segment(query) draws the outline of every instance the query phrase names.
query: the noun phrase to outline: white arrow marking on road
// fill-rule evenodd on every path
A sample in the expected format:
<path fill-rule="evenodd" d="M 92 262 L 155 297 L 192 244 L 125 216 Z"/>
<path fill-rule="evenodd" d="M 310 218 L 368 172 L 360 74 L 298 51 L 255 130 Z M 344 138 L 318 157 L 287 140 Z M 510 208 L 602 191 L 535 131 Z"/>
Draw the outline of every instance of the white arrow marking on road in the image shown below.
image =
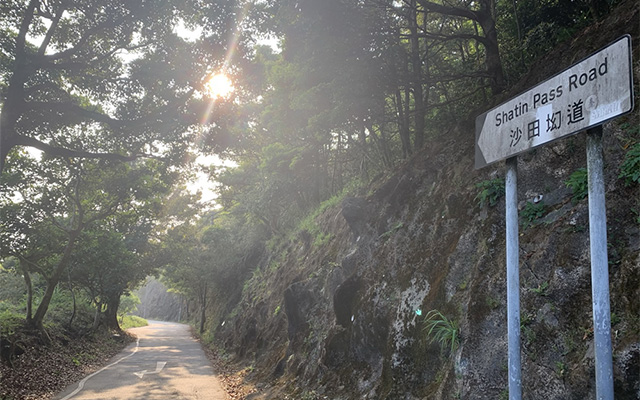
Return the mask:
<path fill-rule="evenodd" d="M 144 371 L 134 373 L 134 375 L 138 376 L 141 380 L 146 373 L 146 375 L 153 374 L 157 374 L 162 371 L 162 370 L 166 364 L 166 362 L 157 362 L 156 370 L 151 372 L 146 371 L 148 370 L 142 370 Z"/>

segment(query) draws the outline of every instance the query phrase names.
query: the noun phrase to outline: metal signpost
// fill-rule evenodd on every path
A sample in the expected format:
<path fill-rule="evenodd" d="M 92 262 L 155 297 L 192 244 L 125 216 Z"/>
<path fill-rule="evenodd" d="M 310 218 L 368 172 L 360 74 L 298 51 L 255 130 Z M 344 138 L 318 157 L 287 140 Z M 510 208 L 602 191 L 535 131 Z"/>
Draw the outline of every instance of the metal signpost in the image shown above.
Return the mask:
<path fill-rule="evenodd" d="M 475 168 L 479 168 L 507 158 L 507 168 L 505 184 L 506 220 L 507 297 L 509 349 L 509 400 L 520 400 L 522 396 L 521 383 L 520 334 L 518 222 L 517 201 L 517 154 L 575 133 L 587 130 L 587 147 L 592 293 L 596 371 L 597 400 L 613 400 L 613 376 L 610 325 L 609 289 L 602 149 L 602 123 L 633 110 L 633 91 L 630 35 L 625 35 L 604 48 L 527 91 L 477 117 L 476 126 Z"/>

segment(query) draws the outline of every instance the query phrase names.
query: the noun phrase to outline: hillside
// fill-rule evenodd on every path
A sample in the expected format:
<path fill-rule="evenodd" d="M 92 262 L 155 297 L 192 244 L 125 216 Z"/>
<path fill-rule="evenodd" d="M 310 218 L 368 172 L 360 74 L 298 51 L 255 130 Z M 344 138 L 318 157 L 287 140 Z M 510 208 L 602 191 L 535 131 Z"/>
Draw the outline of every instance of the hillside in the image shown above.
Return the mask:
<path fill-rule="evenodd" d="M 378 179 L 369 191 L 327 207 L 315 218 L 315 225 L 266 249 L 244 289 L 240 301 L 212 307 L 214 340 L 242 365 L 249 366 L 249 380 L 269 383 L 250 399 L 507 399 L 507 344 L 505 276 L 504 200 L 498 196 L 496 206 L 479 205 L 479 183 L 491 188 L 504 174 L 503 162 L 477 172 L 473 170 L 473 124 L 474 112 L 430 142 L 391 176 Z M 582 399 L 595 397 L 587 199 L 577 195 L 566 182 L 579 178 L 574 173 L 585 166 L 585 134 L 579 134 L 519 157 L 520 237 L 523 392 L 525 399 Z M 626 148 L 640 136 L 637 111 L 604 126 L 606 188 L 616 399 L 636 399 L 640 391 L 640 220 L 640 186 L 627 184 L 618 177 Z M 531 72 L 502 98 L 509 98 L 578 60 L 625 33 L 633 34 L 636 99 L 640 81 L 639 4 L 625 1 L 606 21 L 588 28 L 533 65 Z M 434 309 L 459 325 L 459 346 L 451 348 L 430 342 L 424 319 Z"/>

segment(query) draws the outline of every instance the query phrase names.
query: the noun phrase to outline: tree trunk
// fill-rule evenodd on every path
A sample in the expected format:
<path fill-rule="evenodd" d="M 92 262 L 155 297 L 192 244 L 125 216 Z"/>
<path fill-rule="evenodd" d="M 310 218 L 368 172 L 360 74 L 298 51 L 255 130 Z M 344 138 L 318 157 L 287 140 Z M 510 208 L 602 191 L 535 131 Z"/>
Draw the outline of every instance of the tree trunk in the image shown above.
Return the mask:
<path fill-rule="evenodd" d="M 62 275 L 70 260 L 72 252 L 75 246 L 76 241 L 80 233 L 80 229 L 72 231 L 69 235 L 69 240 L 65 248 L 63 255 L 51 276 L 46 279 L 46 288 L 43 297 L 29 326 L 44 332 L 43 321 L 45 315 L 47 311 L 56 287 Z"/>
<path fill-rule="evenodd" d="M 366 128 L 362 128 L 368 130 L 372 139 L 378 147 L 385 168 L 393 168 L 393 163 L 390 150 L 388 145 L 389 141 L 386 136 L 383 124 L 380 124 L 378 129 L 380 133 L 380 137 L 376 134 L 373 125 L 370 121 L 366 121 L 367 125 Z"/>
<path fill-rule="evenodd" d="M 487 71 L 490 76 L 490 85 L 493 93 L 497 94 L 503 91 L 505 87 L 505 83 L 498 44 L 497 33 L 495 23 L 495 0 L 480 0 L 479 5 L 479 10 L 475 11 L 467 8 L 446 6 L 446 5 L 434 3 L 428 0 L 417 0 L 426 10 L 446 15 L 463 17 L 479 23 L 484 33 L 484 37 L 478 40 L 484 45 L 486 53 L 485 64 Z"/>
<path fill-rule="evenodd" d="M 423 79 L 423 70 L 420 52 L 420 43 L 418 33 L 418 25 L 417 16 L 418 16 L 416 0 L 411 0 L 409 24 L 411 48 L 412 81 L 415 109 L 415 121 L 414 148 L 417 150 L 421 149 L 424 143 L 425 116 L 422 81 Z"/>
<path fill-rule="evenodd" d="M 21 261 L 21 267 L 25 284 L 27 291 L 26 317 L 26 321 L 27 325 L 32 325 L 32 316 L 33 296 L 33 292 L 32 283 L 29 271 L 23 266 Z"/>
<path fill-rule="evenodd" d="M 359 131 L 359 139 L 361 146 L 360 174 L 360 176 L 363 181 L 367 181 L 368 177 L 368 172 L 366 163 L 367 153 L 367 143 L 365 129 L 363 125 Z"/>
<path fill-rule="evenodd" d="M 406 120 L 403 105 L 400 89 L 396 89 L 395 96 L 396 107 L 398 124 L 399 126 L 399 134 L 401 139 L 403 158 L 408 158 L 411 154 L 411 146 L 410 133 L 408 125 L 408 121 Z"/>
<path fill-rule="evenodd" d="M 114 295 L 114 297 L 108 300 L 106 309 L 104 313 L 104 322 L 107 329 L 120 332 L 123 329 L 121 329 L 118 321 L 117 314 L 120 302 L 120 295 Z"/>
<path fill-rule="evenodd" d="M 71 282 L 71 278 L 69 269 L 67 269 L 68 275 L 68 285 L 72 298 L 72 314 L 69 320 L 68 325 L 70 329 L 71 327 L 73 322 L 75 318 L 77 309 L 75 293 L 74 294 L 73 287 Z"/>
<path fill-rule="evenodd" d="M 96 301 L 96 311 L 94 315 L 94 319 L 92 328 L 94 331 L 97 330 L 101 323 L 102 317 L 102 303 Z"/>
<path fill-rule="evenodd" d="M 480 5 L 480 9 L 477 13 L 479 23 L 483 30 L 487 42 L 485 43 L 486 57 L 485 61 L 487 70 L 490 76 L 490 87 L 494 95 L 501 93 L 505 87 L 505 83 L 498 43 L 498 39 L 493 10 L 495 5 L 494 0 L 481 0 Z"/>
<path fill-rule="evenodd" d="M 39 4 L 39 0 L 31 0 L 24 12 L 20 28 L 15 40 L 15 58 L 10 78 L 2 111 L 0 115 L 0 174 L 3 171 L 7 155 L 11 149 L 16 145 L 15 140 L 16 133 L 15 128 L 21 114 L 20 108 L 24 99 L 24 85 L 27 80 L 30 68 L 27 64 L 26 38 L 29 28 Z"/>
<path fill-rule="evenodd" d="M 204 333 L 204 329 L 206 320 L 206 312 L 207 290 L 207 286 L 205 285 L 201 295 L 201 309 L 200 324 L 199 331 L 201 335 Z"/>

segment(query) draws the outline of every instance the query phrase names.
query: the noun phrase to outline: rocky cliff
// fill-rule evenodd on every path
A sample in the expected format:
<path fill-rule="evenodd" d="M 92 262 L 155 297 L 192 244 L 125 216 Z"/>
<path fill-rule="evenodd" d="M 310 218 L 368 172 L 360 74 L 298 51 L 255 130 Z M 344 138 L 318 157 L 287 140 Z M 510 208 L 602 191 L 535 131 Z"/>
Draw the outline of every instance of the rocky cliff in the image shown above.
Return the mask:
<path fill-rule="evenodd" d="M 183 311 L 186 314 L 186 309 L 181 299 L 177 294 L 169 292 L 165 285 L 161 282 L 154 278 L 150 277 L 143 286 L 134 293 L 140 298 L 140 303 L 133 314 L 148 319 L 152 319 L 166 321 L 175 321 L 179 322 L 186 315 L 182 315 Z"/>
<path fill-rule="evenodd" d="M 507 399 L 507 344 L 505 271 L 504 200 L 500 195 L 500 178 L 504 177 L 504 163 L 474 171 L 473 116 L 434 139 L 392 176 L 380 179 L 369 193 L 343 200 L 340 205 L 327 208 L 316 220 L 317 230 L 303 231 L 266 252 L 244 289 L 241 302 L 216 320 L 215 337 L 242 362 L 253 364 L 253 377 L 271 383 L 258 398 L 335 399 Z M 595 399 L 595 386 L 590 273 L 588 200 L 580 195 L 578 186 L 566 183 L 581 179 L 579 170 L 586 166 L 584 133 L 538 149 L 519 158 L 519 168 L 522 364 L 524 399 Z M 639 118 L 637 112 L 604 125 L 604 135 L 610 281 L 616 400 L 640 398 L 640 184 L 627 185 L 619 177 L 621 163 L 631 142 L 640 140 Z M 609 20 L 591 28 L 549 55 L 506 98 L 540 81 L 625 33 L 631 33 L 634 39 L 634 66 L 637 98 L 640 75 L 638 36 L 639 5 L 628 1 L 623 12 L 614 13 Z M 426 318 L 434 309 L 458 328 L 459 338 L 453 347 L 429 340 Z"/>

